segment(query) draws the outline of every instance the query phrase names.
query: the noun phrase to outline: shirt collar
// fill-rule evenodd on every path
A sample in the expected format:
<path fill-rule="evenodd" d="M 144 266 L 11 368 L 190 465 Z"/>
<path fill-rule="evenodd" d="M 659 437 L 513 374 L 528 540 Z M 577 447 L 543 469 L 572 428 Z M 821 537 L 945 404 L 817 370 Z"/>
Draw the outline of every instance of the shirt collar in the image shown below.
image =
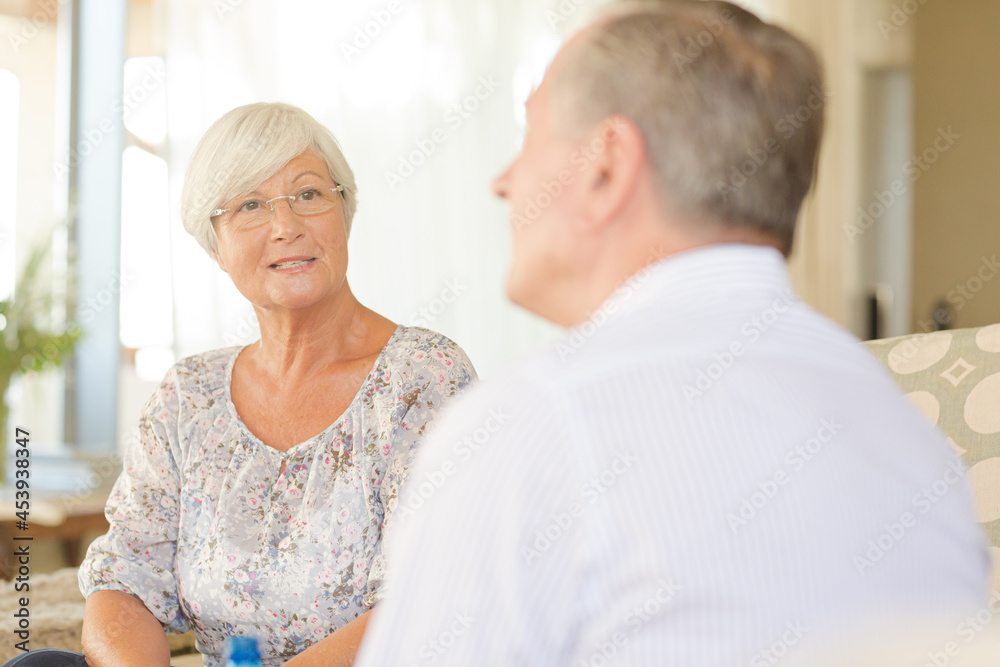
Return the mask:
<path fill-rule="evenodd" d="M 677 306 L 696 301 L 717 298 L 733 299 L 735 295 L 748 292 L 758 293 L 765 292 L 794 294 L 785 259 L 779 251 L 772 247 L 747 244 L 713 244 L 674 254 L 651 264 L 634 274 L 606 300 L 594 315 L 602 314 L 605 319 L 616 319 L 636 311 L 654 302 Z"/>

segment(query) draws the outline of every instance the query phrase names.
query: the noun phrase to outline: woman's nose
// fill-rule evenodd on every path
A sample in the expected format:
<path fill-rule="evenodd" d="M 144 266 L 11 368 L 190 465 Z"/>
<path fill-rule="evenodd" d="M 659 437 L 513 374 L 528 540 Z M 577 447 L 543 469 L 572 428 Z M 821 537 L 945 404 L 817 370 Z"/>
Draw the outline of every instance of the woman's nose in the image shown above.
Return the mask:
<path fill-rule="evenodd" d="M 271 234 L 273 240 L 293 240 L 303 234 L 304 228 L 304 222 L 303 217 L 295 213 L 291 206 L 291 199 L 283 199 L 269 203 L 272 209 Z"/>

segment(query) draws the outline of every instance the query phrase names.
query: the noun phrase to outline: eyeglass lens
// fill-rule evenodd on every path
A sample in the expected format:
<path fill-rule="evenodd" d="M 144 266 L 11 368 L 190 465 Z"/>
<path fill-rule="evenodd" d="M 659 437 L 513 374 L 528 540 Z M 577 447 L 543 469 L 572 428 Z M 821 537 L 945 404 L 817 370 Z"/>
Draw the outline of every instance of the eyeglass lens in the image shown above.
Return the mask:
<path fill-rule="evenodd" d="M 247 198 L 234 203 L 230 221 L 237 226 L 242 226 L 260 224 L 269 220 L 273 215 L 274 207 L 281 206 L 283 201 L 288 203 L 295 214 L 302 216 L 310 216 L 324 213 L 332 209 L 336 203 L 337 191 L 324 188 L 310 186 L 299 190 L 296 194 L 277 197 L 267 201 L 261 198 Z"/>

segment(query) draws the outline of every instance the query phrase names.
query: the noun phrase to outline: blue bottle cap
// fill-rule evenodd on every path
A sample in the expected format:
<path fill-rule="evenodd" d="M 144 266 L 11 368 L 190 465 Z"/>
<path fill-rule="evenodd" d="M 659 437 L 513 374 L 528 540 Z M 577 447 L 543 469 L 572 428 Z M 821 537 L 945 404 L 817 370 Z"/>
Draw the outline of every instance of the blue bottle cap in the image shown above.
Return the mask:
<path fill-rule="evenodd" d="M 260 659 L 260 653 L 258 648 L 256 639 L 252 637 L 236 636 L 227 638 L 225 648 L 225 659 L 233 662 L 242 661 L 256 661 Z"/>

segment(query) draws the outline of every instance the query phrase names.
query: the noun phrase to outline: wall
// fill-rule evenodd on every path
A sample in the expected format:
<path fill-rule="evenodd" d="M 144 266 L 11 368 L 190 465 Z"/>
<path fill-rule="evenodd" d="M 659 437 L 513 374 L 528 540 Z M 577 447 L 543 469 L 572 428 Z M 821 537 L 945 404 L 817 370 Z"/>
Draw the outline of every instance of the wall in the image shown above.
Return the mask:
<path fill-rule="evenodd" d="M 910 322 L 909 296 L 911 259 L 910 228 L 910 188 L 900 195 L 890 214 L 879 219 L 877 229 L 859 217 L 859 209 L 871 207 L 879 182 L 899 180 L 910 140 L 910 118 L 899 113 L 910 105 L 909 85 L 913 46 L 913 20 L 898 7 L 912 3 L 915 8 L 931 0 L 770 0 L 770 16 L 807 40 L 819 53 L 825 66 L 827 86 L 827 125 L 819 168 L 819 179 L 800 219 L 798 238 L 790 266 L 795 283 L 803 299 L 861 337 L 869 331 L 869 296 L 880 282 L 889 286 L 893 295 L 883 306 L 888 325 L 883 327 L 886 335 L 908 333 Z"/>
<path fill-rule="evenodd" d="M 1000 321 L 1000 267 L 984 261 L 1000 254 L 1000 175 L 995 164 L 1000 151 L 1000 133 L 996 129 L 1000 114 L 1000 43 L 995 32 L 1000 22 L 1000 3 L 990 0 L 928 0 L 914 15 L 915 31 L 914 79 L 915 83 L 915 152 L 936 160 L 933 164 L 915 165 L 921 173 L 914 186 L 914 242 L 913 319 L 915 330 L 923 330 L 935 302 L 948 296 L 955 311 L 954 327 L 972 327 Z M 941 139 L 950 128 L 955 135 L 948 142 Z"/>
<path fill-rule="evenodd" d="M 856 172 L 859 125 L 857 115 L 859 84 L 858 69 L 853 61 L 857 38 L 856 25 L 856 0 L 770 0 L 769 17 L 809 43 L 817 52 L 824 64 L 826 89 L 826 124 L 816 183 L 804 204 L 797 228 L 795 245 L 789 266 L 796 289 L 804 300 L 824 314 L 858 334 L 863 328 L 859 311 L 860 294 L 858 249 L 846 241 L 842 228 L 857 200 Z"/>

